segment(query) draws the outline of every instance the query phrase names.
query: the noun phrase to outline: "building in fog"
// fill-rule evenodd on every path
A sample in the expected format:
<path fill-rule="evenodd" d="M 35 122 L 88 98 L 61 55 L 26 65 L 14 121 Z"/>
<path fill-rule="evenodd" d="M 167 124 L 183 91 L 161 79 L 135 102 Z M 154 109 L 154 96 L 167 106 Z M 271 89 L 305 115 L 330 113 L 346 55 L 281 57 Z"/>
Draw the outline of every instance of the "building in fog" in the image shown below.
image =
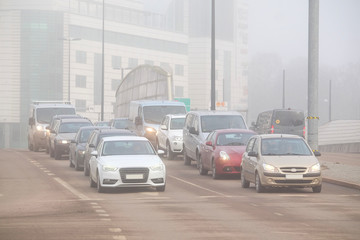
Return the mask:
<path fill-rule="evenodd" d="M 166 13 L 158 13 L 147 8 L 146 0 L 55 0 L 2 0 L 0 7 L 0 59 L 1 65 L 0 78 L 0 147 L 27 147 L 28 110 L 32 100 L 70 100 L 75 106 L 79 114 L 89 117 L 93 121 L 100 120 L 102 77 L 102 40 L 104 31 L 104 116 L 105 120 L 113 118 L 113 106 L 115 102 L 115 92 L 122 78 L 132 69 L 141 64 L 147 64 L 159 66 L 173 75 L 173 92 L 175 98 L 190 98 L 192 109 L 210 109 L 211 55 L 211 0 L 170 0 Z M 216 1 L 216 101 L 224 108 L 240 111 L 246 114 L 247 110 L 247 5 L 246 0 L 230 0 L 228 1 Z M 105 6 L 103 30 L 103 2 Z"/>

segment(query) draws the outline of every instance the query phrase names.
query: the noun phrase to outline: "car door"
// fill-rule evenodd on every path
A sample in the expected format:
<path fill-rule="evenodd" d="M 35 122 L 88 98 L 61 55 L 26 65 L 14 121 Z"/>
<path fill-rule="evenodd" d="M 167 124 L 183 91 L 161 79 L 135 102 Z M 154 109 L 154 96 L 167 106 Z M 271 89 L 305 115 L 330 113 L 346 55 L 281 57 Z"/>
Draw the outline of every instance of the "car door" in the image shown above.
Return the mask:
<path fill-rule="evenodd" d="M 243 173 L 246 179 L 249 179 L 251 174 L 250 173 L 250 168 L 251 170 L 250 163 L 250 156 L 248 156 L 248 153 L 252 151 L 256 138 L 257 137 L 252 137 L 254 138 L 250 138 L 246 147 L 246 149 L 242 157 L 242 161 L 241 166 L 243 170 Z"/>
<path fill-rule="evenodd" d="M 201 141 L 199 133 L 199 120 L 198 116 L 195 116 L 191 127 L 193 127 L 196 133 L 190 133 L 190 143 L 188 147 L 189 150 L 188 155 L 190 157 L 195 160 L 196 160 L 196 150 L 198 147 Z"/>
<path fill-rule="evenodd" d="M 168 122 L 169 124 L 169 118 L 170 117 L 166 116 L 161 123 L 159 128 L 158 137 L 158 141 L 160 148 L 165 149 L 166 147 L 166 141 L 169 129 Z"/>
<path fill-rule="evenodd" d="M 248 170 L 248 180 L 252 182 L 255 182 L 255 172 L 259 161 L 259 152 L 260 138 L 256 137 L 251 151 L 255 153 L 257 156 L 258 157 L 252 156 L 248 156 L 248 163 L 249 163 L 247 168 Z"/>
<path fill-rule="evenodd" d="M 211 169 L 211 160 L 214 154 L 214 149 L 216 145 L 216 138 L 217 134 L 214 133 L 216 132 L 211 132 L 206 139 L 204 143 L 201 144 L 201 155 L 202 163 L 205 169 Z M 206 145 L 207 142 L 211 142 L 212 143 L 211 147 L 210 145 Z"/>
<path fill-rule="evenodd" d="M 102 151 L 103 141 L 101 141 L 98 146 L 94 151 L 97 151 L 97 156 L 91 155 L 89 162 L 90 170 L 90 176 L 92 176 L 94 180 L 94 177 L 96 177 L 97 166 L 98 164 L 98 160 L 101 156 L 102 155 Z"/>

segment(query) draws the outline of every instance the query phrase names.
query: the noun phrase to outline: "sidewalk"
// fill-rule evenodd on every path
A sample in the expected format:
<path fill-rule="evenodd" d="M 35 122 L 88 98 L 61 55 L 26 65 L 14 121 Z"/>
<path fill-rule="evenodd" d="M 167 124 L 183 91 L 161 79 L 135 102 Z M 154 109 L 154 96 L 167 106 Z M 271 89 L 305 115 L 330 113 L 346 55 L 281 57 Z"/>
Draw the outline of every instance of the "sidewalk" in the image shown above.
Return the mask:
<path fill-rule="evenodd" d="M 356 189 L 360 189 L 360 154 L 352 153 L 341 153 L 321 152 L 321 156 L 317 158 L 321 164 L 322 168 L 322 172 L 323 182 L 326 182 Z"/>

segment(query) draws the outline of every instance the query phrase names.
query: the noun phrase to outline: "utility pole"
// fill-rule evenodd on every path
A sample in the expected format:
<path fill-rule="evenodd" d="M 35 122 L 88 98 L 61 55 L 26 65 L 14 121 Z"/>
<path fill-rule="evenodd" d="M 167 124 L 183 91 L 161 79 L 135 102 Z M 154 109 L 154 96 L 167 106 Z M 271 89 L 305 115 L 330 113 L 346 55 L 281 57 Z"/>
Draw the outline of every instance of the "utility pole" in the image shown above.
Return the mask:
<path fill-rule="evenodd" d="M 330 123 L 332 119 L 331 117 L 332 113 L 331 113 L 332 97 L 332 82 L 333 81 L 329 80 L 329 121 Z"/>
<path fill-rule="evenodd" d="M 282 108 L 285 109 L 285 70 L 283 70 L 283 95 L 282 104 Z"/>
<path fill-rule="evenodd" d="M 104 83 L 105 85 L 104 76 L 104 18 L 105 8 L 104 1 L 106 0 L 103 0 L 103 6 L 102 23 L 102 76 L 101 93 L 101 121 L 104 121 Z"/>
<path fill-rule="evenodd" d="M 215 110 L 215 0 L 212 0 L 212 4 L 211 25 L 211 110 Z"/>
<path fill-rule="evenodd" d="M 319 121 L 318 112 L 318 76 L 319 54 L 319 0 L 309 0 L 309 23 L 308 56 L 308 118 L 308 142 L 313 151 L 318 150 L 318 119 Z"/>

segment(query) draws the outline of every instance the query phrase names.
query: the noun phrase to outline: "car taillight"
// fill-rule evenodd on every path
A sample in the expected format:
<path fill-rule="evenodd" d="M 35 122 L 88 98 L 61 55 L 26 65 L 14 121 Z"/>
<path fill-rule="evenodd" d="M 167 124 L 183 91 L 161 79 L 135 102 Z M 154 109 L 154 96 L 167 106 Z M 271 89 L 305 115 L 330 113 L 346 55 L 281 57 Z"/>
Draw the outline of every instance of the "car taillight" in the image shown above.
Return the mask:
<path fill-rule="evenodd" d="M 271 130 L 271 134 L 274 134 L 274 126 L 272 124 Z"/>
<path fill-rule="evenodd" d="M 303 130 L 303 137 L 305 138 L 306 131 L 306 127 L 304 125 Z"/>

